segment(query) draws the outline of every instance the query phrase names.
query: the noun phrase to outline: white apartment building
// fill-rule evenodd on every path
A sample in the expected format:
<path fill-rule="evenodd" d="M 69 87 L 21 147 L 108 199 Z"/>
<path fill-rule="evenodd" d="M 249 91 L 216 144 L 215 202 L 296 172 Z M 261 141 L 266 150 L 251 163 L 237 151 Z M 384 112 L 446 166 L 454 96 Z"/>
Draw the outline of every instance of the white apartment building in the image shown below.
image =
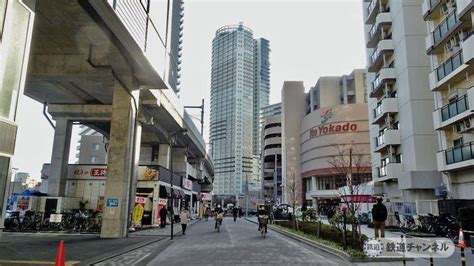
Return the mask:
<path fill-rule="evenodd" d="M 438 136 L 437 166 L 442 175 L 442 183 L 437 191 L 439 196 L 461 199 L 473 199 L 474 181 L 474 76 L 474 52 L 473 21 L 474 15 L 473 0 L 424 0 L 422 7 L 422 15 L 426 22 L 429 33 L 426 37 L 426 52 L 430 56 L 431 68 L 429 75 L 429 87 L 434 96 L 433 124 Z"/>
<path fill-rule="evenodd" d="M 421 13 L 423 0 L 377 0 L 369 1 L 365 0 L 363 4 L 367 58 L 367 82 L 369 94 L 368 104 L 371 142 L 373 175 L 377 190 L 392 202 L 393 210 L 403 214 L 416 214 L 416 201 L 435 198 L 435 188 L 441 185 L 441 174 L 437 171 L 436 156 L 438 149 L 437 135 L 433 128 L 432 112 L 433 108 L 433 97 L 427 77 L 431 70 L 431 65 L 425 50 L 425 38 L 428 33 Z"/>

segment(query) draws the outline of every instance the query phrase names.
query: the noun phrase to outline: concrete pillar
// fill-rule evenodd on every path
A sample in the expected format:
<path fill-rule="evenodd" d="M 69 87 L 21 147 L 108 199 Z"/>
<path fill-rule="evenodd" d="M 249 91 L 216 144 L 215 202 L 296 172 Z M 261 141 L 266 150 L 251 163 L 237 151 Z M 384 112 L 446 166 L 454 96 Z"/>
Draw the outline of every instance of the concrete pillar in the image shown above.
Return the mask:
<path fill-rule="evenodd" d="M 72 127 L 72 122 L 64 118 L 57 118 L 56 121 L 53 145 L 52 157 L 51 158 L 50 175 L 48 179 L 48 195 L 53 196 L 60 197 L 65 196 L 65 191 L 67 172 L 69 156 L 71 137 Z"/>
<path fill-rule="evenodd" d="M 186 148 L 180 148 L 182 147 L 178 148 L 173 148 L 172 154 L 172 158 L 173 168 L 174 173 L 178 174 L 186 178 L 187 166 Z"/>
<path fill-rule="evenodd" d="M 125 90 L 120 83 L 116 82 L 114 90 L 113 99 L 111 127 L 109 147 L 108 171 L 106 180 L 105 199 L 105 203 L 101 232 L 101 238 L 122 238 L 127 236 L 128 230 L 128 222 L 130 218 L 130 207 L 134 200 L 135 192 L 133 183 L 136 183 L 137 171 L 141 133 L 141 129 L 136 122 L 136 112 L 132 97 Z M 138 100 L 139 91 L 135 91 L 131 94 Z M 135 161 L 132 157 L 135 151 Z"/>
<path fill-rule="evenodd" d="M 164 167 L 169 169 L 170 167 L 170 158 L 171 160 L 170 153 L 170 146 L 167 144 L 160 144 L 158 154 L 159 152 L 158 159 L 158 164 Z"/>

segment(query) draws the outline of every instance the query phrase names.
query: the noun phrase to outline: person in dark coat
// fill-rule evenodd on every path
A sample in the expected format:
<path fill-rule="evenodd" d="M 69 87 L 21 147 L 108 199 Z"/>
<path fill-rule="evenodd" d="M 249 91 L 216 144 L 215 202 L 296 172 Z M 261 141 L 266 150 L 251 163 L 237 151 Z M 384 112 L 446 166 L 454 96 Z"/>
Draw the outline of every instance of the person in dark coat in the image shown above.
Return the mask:
<path fill-rule="evenodd" d="M 234 223 L 236 221 L 238 214 L 239 211 L 237 207 L 234 207 L 232 211 L 233 213 Z"/>
<path fill-rule="evenodd" d="M 159 214 L 160 216 L 160 228 L 165 228 L 166 224 L 166 219 L 168 212 L 166 208 L 164 207 L 163 206 L 160 210 Z"/>
<path fill-rule="evenodd" d="M 385 236 L 384 232 L 385 230 L 385 222 L 387 219 L 387 209 L 383 203 L 383 199 L 382 198 L 378 198 L 377 200 L 377 204 L 374 205 L 372 209 L 372 216 L 374 227 L 375 233 L 375 237 L 379 239 L 379 230 L 380 232 L 380 237 L 384 238 Z"/>

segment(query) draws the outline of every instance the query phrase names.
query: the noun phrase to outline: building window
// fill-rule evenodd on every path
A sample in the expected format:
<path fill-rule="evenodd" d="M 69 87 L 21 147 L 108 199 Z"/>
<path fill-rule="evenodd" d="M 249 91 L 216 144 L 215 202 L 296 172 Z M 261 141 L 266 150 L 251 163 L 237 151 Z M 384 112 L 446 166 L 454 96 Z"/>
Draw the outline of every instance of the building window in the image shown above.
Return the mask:
<path fill-rule="evenodd" d="M 312 190 L 312 178 L 307 178 L 306 180 L 305 178 L 306 186 L 306 192 L 311 192 Z"/>
<path fill-rule="evenodd" d="M 91 163 L 98 163 L 99 162 L 99 158 L 96 156 L 91 156 Z"/>
<path fill-rule="evenodd" d="M 100 144 L 96 143 L 93 143 L 92 146 L 93 150 L 99 150 L 100 148 Z"/>

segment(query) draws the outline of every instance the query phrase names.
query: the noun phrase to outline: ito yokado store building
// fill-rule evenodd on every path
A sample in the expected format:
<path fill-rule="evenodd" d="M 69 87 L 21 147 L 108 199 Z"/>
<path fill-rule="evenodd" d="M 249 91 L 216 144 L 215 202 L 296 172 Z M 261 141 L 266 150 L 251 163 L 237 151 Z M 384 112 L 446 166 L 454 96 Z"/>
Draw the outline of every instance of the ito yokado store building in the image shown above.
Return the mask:
<path fill-rule="evenodd" d="M 370 148 L 366 104 L 347 104 L 316 110 L 305 116 L 302 122 L 301 143 L 301 169 L 302 185 L 305 199 L 308 205 L 317 207 L 321 213 L 326 214 L 329 208 L 335 208 L 345 201 L 355 201 L 369 203 L 374 203 L 374 194 L 370 163 Z M 351 193 L 343 189 L 347 185 L 347 181 L 345 172 L 349 173 L 350 159 L 350 152 L 352 148 L 352 174 L 354 182 L 358 184 L 357 192 Z M 361 204 L 361 211 L 365 213 L 369 205 Z"/>

